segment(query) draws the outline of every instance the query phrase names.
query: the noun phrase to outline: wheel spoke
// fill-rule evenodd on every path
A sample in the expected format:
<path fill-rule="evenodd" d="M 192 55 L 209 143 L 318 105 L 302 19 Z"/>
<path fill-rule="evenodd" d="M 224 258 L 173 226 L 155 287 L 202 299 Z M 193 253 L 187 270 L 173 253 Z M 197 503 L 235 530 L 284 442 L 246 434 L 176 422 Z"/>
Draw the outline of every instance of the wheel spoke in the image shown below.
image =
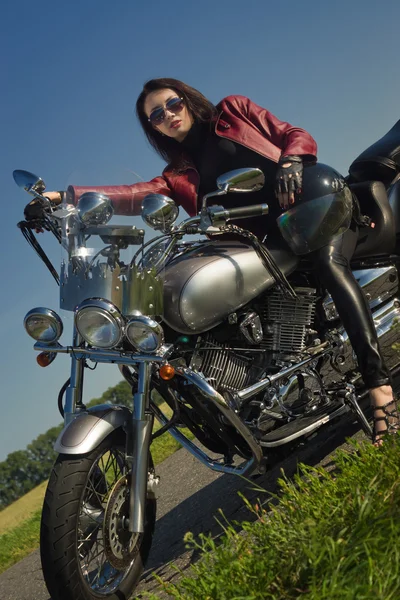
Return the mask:
<path fill-rule="evenodd" d="M 103 546 L 101 550 L 98 550 L 98 548 L 95 549 L 99 551 L 98 552 L 92 556 L 90 556 L 90 560 L 88 564 L 90 564 L 90 562 L 94 561 L 102 554 L 104 554 L 104 548 Z M 99 562 L 98 560 L 97 562 Z M 104 564 L 103 562 L 102 564 Z M 96 545 L 97 547 L 97 544 Z"/>
<path fill-rule="evenodd" d="M 91 562 L 97 562 L 97 572 L 91 580 L 92 587 L 95 589 L 99 589 L 103 588 L 114 579 L 116 575 L 119 575 L 119 572 L 107 562 L 104 560 L 103 561 L 99 560 L 100 556 L 103 555 L 105 559 L 105 553 L 104 548 L 91 557 Z M 109 571 L 108 575 L 104 572 L 108 567 L 110 571 Z M 103 581 L 99 580 L 103 579 Z"/>
<path fill-rule="evenodd" d="M 123 536 L 120 528 L 119 521 L 127 510 L 124 496 L 128 481 L 123 477 L 129 469 L 122 449 L 110 448 L 101 454 L 93 464 L 90 470 L 83 495 L 83 501 L 81 505 L 76 546 L 80 562 L 81 572 L 88 586 L 100 595 L 108 595 L 113 590 L 117 588 L 131 568 L 132 561 L 124 559 L 126 551 L 128 557 L 135 547 L 137 542 L 133 542 L 131 537 L 126 532 Z M 112 532 L 110 529 L 110 518 L 112 522 Z"/>
<path fill-rule="evenodd" d="M 96 539 L 94 546 L 90 550 L 86 560 L 84 564 L 85 570 L 89 573 L 90 569 L 94 569 L 92 568 L 96 565 L 92 564 L 96 562 L 98 571 L 100 570 L 105 563 L 105 552 L 103 543 Z M 98 560 L 101 555 L 103 555 L 104 559 L 102 562 Z M 101 546 L 101 548 L 98 547 Z"/>
<path fill-rule="evenodd" d="M 102 494 L 97 490 L 93 484 L 93 482 L 90 478 L 88 481 L 87 487 L 96 498 L 99 502 L 101 504 L 104 502 L 106 497 L 108 493 L 108 489 L 104 494 Z M 97 485 L 100 485 L 100 482 L 98 482 Z M 91 495 L 90 493 L 89 496 Z"/>
<path fill-rule="evenodd" d="M 122 473 L 120 469 L 118 469 L 118 465 L 116 457 L 114 453 L 110 453 L 109 457 L 110 461 L 110 470 L 113 469 L 113 480 L 111 485 L 114 485 L 117 480 L 122 476 Z"/>
<path fill-rule="evenodd" d="M 117 456 L 116 458 L 117 451 L 111 450 L 108 454 L 106 461 L 104 465 L 104 456 L 101 457 L 101 469 L 103 473 L 106 486 L 108 491 L 113 488 L 115 484 L 122 475 L 122 471 L 121 467 L 118 463 Z M 120 461 L 123 462 L 123 459 Z"/>
<path fill-rule="evenodd" d="M 81 568 L 91 588 L 99 591 L 112 584 L 115 579 L 121 577 L 122 572 L 115 569 L 107 560 L 106 552 L 102 535 L 102 529 L 105 505 L 113 488 L 122 475 L 123 471 L 121 467 L 124 463 L 123 455 L 115 449 L 110 449 L 106 454 L 102 454 L 93 466 L 87 482 L 84 497 L 90 500 L 82 505 L 80 523 L 81 534 L 77 541 L 79 555 L 81 556 Z M 87 533 L 87 527 L 83 526 L 86 520 L 92 530 Z M 102 509 L 97 508 L 97 503 Z"/>
<path fill-rule="evenodd" d="M 103 475 L 104 481 L 107 489 L 106 494 L 107 495 L 108 495 L 109 489 L 109 485 L 107 479 L 107 468 L 105 468 L 104 463 L 104 458 L 102 454 L 100 461 L 101 462 L 101 466 L 100 469 Z M 107 461 L 106 466 L 108 462 L 108 458 Z"/>
<path fill-rule="evenodd" d="M 92 533 L 91 532 L 83 543 L 87 543 L 92 545 L 88 548 L 87 556 L 86 556 L 88 564 L 91 561 L 92 559 L 91 553 L 93 552 L 93 547 L 96 546 L 96 549 L 98 544 L 101 544 L 104 549 L 104 544 L 102 540 L 98 538 L 99 528 L 98 527 L 96 531 L 95 529 Z"/>
<path fill-rule="evenodd" d="M 101 525 L 100 523 L 97 523 L 95 527 L 90 531 L 86 537 L 77 539 L 78 545 L 78 550 L 82 550 L 80 549 L 85 545 L 83 544 L 88 544 L 92 542 L 93 542 L 93 545 L 97 539 L 98 540 L 97 536 L 99 532 Z M 102 541 L 100 542 L 104 545 Z"/>

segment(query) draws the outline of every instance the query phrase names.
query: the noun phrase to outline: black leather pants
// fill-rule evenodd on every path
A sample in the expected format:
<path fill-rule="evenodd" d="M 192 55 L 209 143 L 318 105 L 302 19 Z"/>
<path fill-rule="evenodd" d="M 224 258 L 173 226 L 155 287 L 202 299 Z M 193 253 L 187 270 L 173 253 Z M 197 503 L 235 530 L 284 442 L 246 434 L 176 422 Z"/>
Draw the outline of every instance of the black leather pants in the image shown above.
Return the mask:
<path fill-rule="evenodd" d="M 356 246 L 358 234 L 357 228 L 353 228 L 336 238 L 328 245 L 313 253 L 314 262 L 320 282 L 330 293 L 358 360 L 359 369 L 365 384 L 369 389 L 390 383 L 390 374 L 382 359 L 374 323 L 368 303 L 362 290 L 353 275 L 349 264 Z"/>

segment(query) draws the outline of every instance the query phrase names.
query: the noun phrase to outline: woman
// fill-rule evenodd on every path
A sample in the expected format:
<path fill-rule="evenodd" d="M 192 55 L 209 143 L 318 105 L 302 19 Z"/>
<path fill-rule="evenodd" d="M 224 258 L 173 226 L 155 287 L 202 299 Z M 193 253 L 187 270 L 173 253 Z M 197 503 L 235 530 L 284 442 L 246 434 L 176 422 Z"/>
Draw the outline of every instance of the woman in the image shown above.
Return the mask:
<path fill-rule="evenodd" d="M 162 175 L 148 182 L 124 186 L 93 188 L 70 186 L 67 191 L 72 201 L 76 201 L 83 192 L 90 190 L 102 191 L 111 198 L 116 214 L 140 214 L 142 198 L 149 193 L 160 193 L 171 197 L 192 216 L 198 213 L 202 196 L 215 189 L 217 176 L 232 169 L 246 167 L 259 167 L 266 175 L 266 184 L 262 191 L 249 194 L 229 194 L 224 197 L 224 205 L 230 208 L 248 203 L 256 204 L 276 195 L 278 201 L 270 207 L 270 214 L 266 217 L 246 220 L 246 227 L 262 239 L 266 234 L 274 236 L 278 233 L 275 222 L 281 211 L 290 207 L 301 192 L 303 164 L 316 161 L 316 143 L 306 131 L 279 120 L 269 112 L 242 96 L 229 96 L 215 106 L 195 89 L 175 79 L 164 78 L 147 81 L 137 101 L 136 108 L 138 117 L 149 142 L 168 164 Z M 374 444 L 379 446 L 385 433 L 397 430 L 399 421 L 388 372 L 380 354 L 377 337 L 368 304 L 349 267 L 349 262 L 357 242 L 357 231 L 354 227 L 314 253 L 314 260 L 320 280 L 330 292 L 357 356 L 361 374 L 369 390 L 374 413 Z M 55 203 L 61 202 L 61 192 L 48 192 L 47 196 Z"/>

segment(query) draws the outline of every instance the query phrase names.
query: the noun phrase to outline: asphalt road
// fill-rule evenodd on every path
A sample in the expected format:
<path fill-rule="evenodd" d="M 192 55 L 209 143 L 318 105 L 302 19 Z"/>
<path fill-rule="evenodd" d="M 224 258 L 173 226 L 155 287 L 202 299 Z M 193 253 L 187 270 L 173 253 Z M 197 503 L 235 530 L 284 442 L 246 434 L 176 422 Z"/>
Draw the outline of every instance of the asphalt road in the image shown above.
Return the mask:
<path fill-rule="evenodd" d="M 183 449 L 168 458 L 156 469 L 162 480 L 157 488 L 158 504 L 157 524 L 152 548 L 145 572 L 136 591 L 138 599 L 144 590 L 156 593 L 159 598 L 168 598 L 160 590 L 159 585 L 154 579 L 153 574 L 157 574 L 164 579 L 175 581 L 178 576 L 171 564 L 174 564 L 185 571 L 198 557 L 186 549 L 183 539 L 186 532 L 191 531 L 196 535 L 202 532 L 210 532 L 217 537 L 221 529 L 216 522 L 220 508 L 228 518 L 238 521 L 251 520 L 251 515 L 245 507 L 237 492 L 241 491 L 249 500 L 267 499 L 269 493 L 276 491 L 276 482 L 282 468 L 289 477 L 296 472 L 298 462 L 314 465 L 324 465 L 328 470 L 331 466 L 331 453 L 339 446 L 346 446 L 346 438 L 350 436 L 363 437 L 350 415 L 346 415 L 340 422 L 324 429 L 310 441 L 294 456 L 289 457 L 274 466 L 264 475 L 256 479 L 257 485 L 265 489 L 265 494 L 252 490 L 249 482 L 234 476 L 216 474 L 205 467 Z M 35 551 L 29 556 L 0 575 L 0 600 L 51 600 L 43 580 L 40 563 L 39 552 Z"/>

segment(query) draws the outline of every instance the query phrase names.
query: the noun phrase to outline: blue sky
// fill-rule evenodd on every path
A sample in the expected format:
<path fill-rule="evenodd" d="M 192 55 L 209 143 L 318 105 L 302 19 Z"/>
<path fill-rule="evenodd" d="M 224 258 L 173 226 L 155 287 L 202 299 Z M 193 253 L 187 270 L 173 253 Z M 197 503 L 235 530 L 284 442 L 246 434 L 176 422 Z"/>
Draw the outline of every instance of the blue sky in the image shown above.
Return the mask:
<path fill-rule="evenodd" d="M 400 80 L 398 73 L 400 2 L 360 0 L 270 2 L 266 0 L 204 0 L 200 3 L 178 0 L 153 2 L 89 0 L 67 2 L 15 0 L 2 6 L 0 19 L 1 113 L 0 181 L 2 190 L 1 285 L 3 306 L 0 316 L 1 429 L 0 461 L 11 451 L 25 447 L 35 436 L 61 421 L 56 408 L 57 392 L 69 375 L 68 358 L 60 356 L 47 370 L 38 367 L 30 339 L 23 330 L 22 321 L 28 309 L 42 305 L 58 310 L 58 290 L 49 274 L 16 228 L 29 197 L 12 182 L 13 169 L 30 169 L 44 178 L 49 189 L 63 189 L 70 182 L 107 183 L 128 183 L 132 169 L 146 180 L 160 174 L 163 164 L 146 143 L 134 115 L 135 100 L 147 78 L 166 76 L 178 78 L 201 90 L 213 103 L 230 94 L 245 94 L 283 119 L 309 130 L 319 144 L 319 159 L 346 174 L 349 163 L 366 147 L 383 135 L 400 117 Z M 116 367 L 104 366 L 88 374 L 84 397 L 88 400 L 121 380 Z M 52 241 L 40 239 L 57 265 L 61 253 Z"/>

